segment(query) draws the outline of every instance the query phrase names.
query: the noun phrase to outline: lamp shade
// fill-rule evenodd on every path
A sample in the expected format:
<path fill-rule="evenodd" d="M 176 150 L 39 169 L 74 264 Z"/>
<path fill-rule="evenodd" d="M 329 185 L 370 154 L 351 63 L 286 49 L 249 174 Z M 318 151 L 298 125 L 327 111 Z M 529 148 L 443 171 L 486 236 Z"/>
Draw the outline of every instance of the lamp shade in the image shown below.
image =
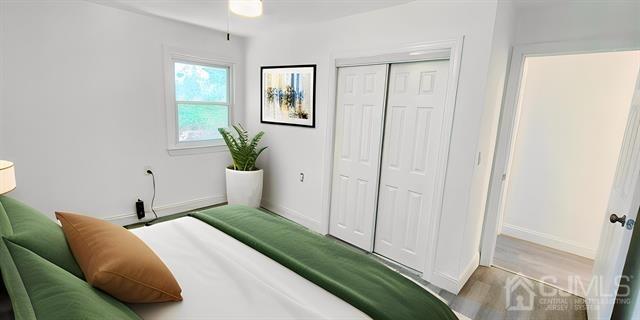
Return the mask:
<path fill-rule="evenodd" d="M 5 160 L 0 160 L 0 194 L 3 194 L 13 190 L 16 186 L 15 172 L 15 168 L 13 163 Z"/>

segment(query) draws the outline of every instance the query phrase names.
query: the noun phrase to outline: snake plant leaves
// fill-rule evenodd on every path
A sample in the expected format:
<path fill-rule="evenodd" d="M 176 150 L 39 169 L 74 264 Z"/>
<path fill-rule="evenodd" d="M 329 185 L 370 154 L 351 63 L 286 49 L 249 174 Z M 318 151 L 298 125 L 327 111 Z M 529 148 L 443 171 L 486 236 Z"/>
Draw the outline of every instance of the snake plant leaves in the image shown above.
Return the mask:
<path fill-rule="evenodd" d="M 259 143 L 264 135 L 262 131 L 256 134 L 253 138 L 249 139 L 249 133 L 241 124 L 236 124 L 231 127 L 237 132 L 237 137 L 233 135 L 230 131 L 224 128 L 220 128 L 218 129 L 225 142 L 229 149 L 233 162 L 233 169 L 240 171 L 253 171 L 257 170 L 255 164 L 259 156 L 267 147 L 258 148 Z"/>

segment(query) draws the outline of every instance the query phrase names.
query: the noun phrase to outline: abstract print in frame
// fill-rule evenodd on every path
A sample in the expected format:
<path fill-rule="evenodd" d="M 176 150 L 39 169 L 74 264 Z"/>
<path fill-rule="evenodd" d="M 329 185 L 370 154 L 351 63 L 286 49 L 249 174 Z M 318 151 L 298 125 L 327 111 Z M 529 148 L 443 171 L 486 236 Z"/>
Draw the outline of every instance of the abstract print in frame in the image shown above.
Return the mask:
<path fill-rule="evenodd" d="M 265 66 L 261 67 L 261 122 L 266 123 L 299 126 L 310 127 L 315 127 L 315 95 L 316 65 L 293 65 L 289 66 Z"/>

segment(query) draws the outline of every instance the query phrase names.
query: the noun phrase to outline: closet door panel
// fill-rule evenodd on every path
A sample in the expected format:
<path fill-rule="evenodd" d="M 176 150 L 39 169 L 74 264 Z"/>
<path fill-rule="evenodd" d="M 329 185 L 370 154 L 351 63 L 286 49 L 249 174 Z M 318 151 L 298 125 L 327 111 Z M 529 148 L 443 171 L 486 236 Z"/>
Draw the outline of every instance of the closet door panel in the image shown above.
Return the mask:
<path fill-rule="evenodd" d="M 437 160 L 442 127 L 444 106 L 448 74 L 448 60 L 397 64 L 391 65 L 386 121 L 380 178 L 379 210 L 376 226 L 375 252 L 421 272 L 426 262 L 426 257 L 429 221 L 437 208 L 433 208 L 433 197 L 435 190 L 435 164 Z M 388 194 L 393 189 L 393 197 Z"/>
<path fill-rule="evenodd" d="M 379 177 L 380 153 L 381 148 L 387 69 L 386 65 L 339 68 L 338 75 L 336 122 L 330 222 L 330 234 L 365 250 L 372 251 Z"/>

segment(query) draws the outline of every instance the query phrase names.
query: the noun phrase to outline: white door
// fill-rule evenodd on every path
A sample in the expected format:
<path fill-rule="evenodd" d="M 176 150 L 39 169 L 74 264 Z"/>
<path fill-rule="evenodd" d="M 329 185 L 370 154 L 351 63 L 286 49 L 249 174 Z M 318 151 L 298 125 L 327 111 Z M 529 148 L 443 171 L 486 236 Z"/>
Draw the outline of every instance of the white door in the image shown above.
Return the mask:
<path fill-rule="evenodd" d="M 436 184 L 436 170 L 443 125 L 445 96 L 448 82 L 449 60 L 438 60 L 425 62 L 393 64 L 390 71 L 389 86 L 379 192 L 379 198 L 374 251 L 384 256 L 416 270 L 423 271 L 426 260 L 426 250 L 428 241 L 430 220 L 437 209 L 433 207 Z"/>
<path fill-rule="evenodd" d="M 339 68 L 338 75 L 336 122 L 334 152 L 334 162 L 330 216 L 330 234 L 367 251 L 372 251 L 379 175 L 379 169 L 386 87 L 387 65 Z"/>
<path fill-rule="evenodd" d="M 631 104 L 631 108 L 618 163 L 612 191 L 609 199 L 608 210 L 603 217 L 606 221 L 602 231 L 598 250 L 595 257 L 592 284 L 588 289 L 586 302 L 588 306 L 587 310 L 589 319 L 609 319 L 611 316 L 620 278 L 626 258 L 632 233 L 629 224 L 630 219 L 635 220 L 640 206 L 640 77 L 636 83 L 636 87 Z M 610 223 L 611 214 L 619 216 L 626 216 L 626 222 L 624 226 L 618 222 Z"/>

